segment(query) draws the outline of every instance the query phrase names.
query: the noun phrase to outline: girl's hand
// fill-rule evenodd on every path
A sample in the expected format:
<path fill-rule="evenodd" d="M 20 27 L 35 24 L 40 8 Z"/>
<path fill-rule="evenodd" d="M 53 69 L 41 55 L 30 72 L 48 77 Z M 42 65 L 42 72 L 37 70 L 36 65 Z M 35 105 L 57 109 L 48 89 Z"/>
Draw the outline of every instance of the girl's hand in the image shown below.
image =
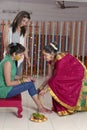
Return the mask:
<path fill-rule="evenodd" d="M 35 79 L 33 77 L 29 76 L 28 75 L 27 79 L 33 82 L 35 82 Z"/>
<path fill-rule="evenodd" d="M 35 79 L 32 77 L 27 77 L 23 78 L 23 81 L 26 82 L 32 82 L 30 81 L 35 82 Z"/>
<path fill-rule="evenodd" d="M 31 82 L 31 79 L 29 78 L 23 78 L 23 81 L 26 82 Z"/>
<path fill-rule="evenodd" d="M 35 78 L 31 77 L 30 78 L 32 82 L 35 82 Z"/>

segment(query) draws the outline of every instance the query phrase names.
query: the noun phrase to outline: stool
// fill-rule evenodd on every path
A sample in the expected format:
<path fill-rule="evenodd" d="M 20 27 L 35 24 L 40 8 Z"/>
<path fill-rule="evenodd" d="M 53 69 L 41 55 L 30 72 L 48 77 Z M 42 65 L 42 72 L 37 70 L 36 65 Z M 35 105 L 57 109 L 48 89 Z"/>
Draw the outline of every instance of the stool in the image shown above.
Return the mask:
<path fill-rule="evenodd" d="M 21 115 L 22 109 L 22 102 L 21 104 L 22 101 L 21 94 L 18 95 L 10 98 L 5 98 L 7 99 L 0 98 L 0 107 L 17 107 L 18 109 L 17 114 L 18 118 L 21 118 L 23 116 Z"/>

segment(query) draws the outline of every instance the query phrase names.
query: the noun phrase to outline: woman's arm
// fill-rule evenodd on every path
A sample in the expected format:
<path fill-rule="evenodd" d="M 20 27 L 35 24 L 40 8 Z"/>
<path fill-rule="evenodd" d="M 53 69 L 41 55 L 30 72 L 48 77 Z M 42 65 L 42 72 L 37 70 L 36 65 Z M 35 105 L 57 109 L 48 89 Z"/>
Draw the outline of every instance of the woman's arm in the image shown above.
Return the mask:
<path fill-rule="evenodd" d="M 19 78 L 17 77 L 19 79 L 13 80 L 11 80 L 11 66 L 10 62 L 6 62 L 4 65 L 4 73 L 5 81 L 7 86 L 13 86 L 21 84 L 25 82 L 29 82 L 34 80 L 30 77 Z"/>
<path fill-rule="evenodd" d="M 17 80 L 11 81 L 11 66 L 10 62 L 6 62 L 4 65 L 4 73 L 5 81 L 7 86 L 14 86 L 19 84 L 19 81 Z"/>
<path fill-rule="evenodd" d="M 9 43 L 8 39 L 9 33 L 9 25 L 7 23 L 4 30 L 4 48 L 5 52 Z"/>
<path fill-rule="evenodd" d="M 52 74 L 52 65 L 50 64 L 48 64 L 48 74 L 45 79 L 44 81 L 37 90 L 39 95 L 42 96 L 48 91 L 48 89 L 47 84 L 49 79 L 51 78 Z"/>
<path fill-rule="evenodd" d="M 15 78 L 15 80 L 18 80 L 22 77 L 20 76 L 16 75 Z"/>
<path fill-rule="evenodd" d="M 50 64 L 48 64 L 48 74 L 45 79 L 43 83 L 42 83 L 38 89 L 38 93 L 43 90 L 45 90 L 46 93 L 47 87 L 48 86 L 46 86 L 48 82 L 48 81 L 52 75 L 52 65 Z"/>
<path fill-rule="evenodd" d="M 29 58 L 28 54 L 27 41 L 27 35 L 25 35 L 24 40 L 24 46 L 26 49 L 24 55 L 27 61 L 27 62 L 29 65 L 30 67 L 30 56 Z"/>

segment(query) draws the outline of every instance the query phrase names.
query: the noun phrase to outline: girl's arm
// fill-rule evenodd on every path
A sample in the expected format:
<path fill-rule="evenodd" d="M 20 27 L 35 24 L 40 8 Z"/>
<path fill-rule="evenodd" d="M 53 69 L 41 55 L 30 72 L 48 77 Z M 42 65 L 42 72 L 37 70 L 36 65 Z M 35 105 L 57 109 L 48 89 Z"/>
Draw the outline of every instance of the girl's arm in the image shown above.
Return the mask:
<path fill-rule="evenodd" d="M 13 80 L 12 82 L 11 77 L 11 66 L 10 62 L 6 62 L 4 65 L 4 73 L 5 81 L 7 86 L 14 86 L 19 84 L 19 81 L 17 80 Z"/>
<path fill-rule="evenodd" d="M 4 31 L 4 49 L 6 52 L 7 47 L 10 42 L 8 41 L 9 37 L 8 39 L 9 35 L 9 25 L 6 25 Z"/>
<path fill-rule="evenodd" d="M 16 77 L 19 78 L 15 80 L 11 80 L 11 66 L 10 62 L 6 62 L 4 65 L 4 73 L 5 81 L 7 86 L 13 86 L 21 84 L 25 82 L 29 82 L 33 80 L 29 77 L 21 78 Z"/>
<path fill-rule="evenodd" d="M 24 55 L 30 67 L 30 56 L 29 58 L 28 54 L 27 41 L 27 35 L 25 33 L 24 42 L 24 46 L 26 49 Z"/>

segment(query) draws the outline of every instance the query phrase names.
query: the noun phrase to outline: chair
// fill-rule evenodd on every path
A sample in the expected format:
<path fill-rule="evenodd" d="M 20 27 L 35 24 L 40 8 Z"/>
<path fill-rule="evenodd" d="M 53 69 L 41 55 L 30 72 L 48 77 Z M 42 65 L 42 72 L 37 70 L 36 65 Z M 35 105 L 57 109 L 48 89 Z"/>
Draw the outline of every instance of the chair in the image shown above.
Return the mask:
<path fill-rule="evenodd" d="M 0 98 L 0 107 L 17 107 L 18 109 L 17 114 L 18 118 L 22 118 L 21 111 L 22 113 L 22 102 L 21 104 L 22 100 L 21 94 L 18 95 L 10 98 L 8 98 L 4 99 Z"/>

